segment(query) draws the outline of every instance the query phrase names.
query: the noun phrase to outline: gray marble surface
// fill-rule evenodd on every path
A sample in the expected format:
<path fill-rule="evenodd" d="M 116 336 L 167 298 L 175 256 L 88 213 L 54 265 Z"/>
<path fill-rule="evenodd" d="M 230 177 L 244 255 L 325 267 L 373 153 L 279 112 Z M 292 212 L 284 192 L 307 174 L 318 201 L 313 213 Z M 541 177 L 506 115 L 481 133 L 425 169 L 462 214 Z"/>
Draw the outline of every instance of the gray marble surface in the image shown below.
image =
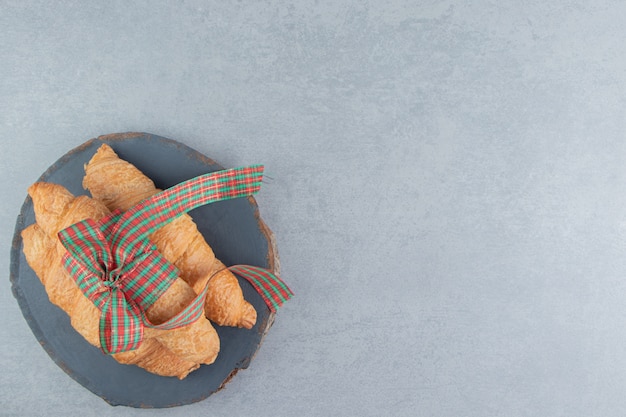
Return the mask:
<path fill-rule="evenodd" d="M 492 2 L 410 1 L 223 2 L 191 1 L 0 1 L 0 176 L 4 182 L 0 208 L 0 268 L 6 275 L 0 293 L 0 415 L 163 416 L 204 415 L 227 416 L 626 416 L 626 94 L 625 3 L 617 1 Z M 151 411 L 112 407 L 80 386 L 53 363 L 34 338 L 9 289 L 9 255 L 14 224 L 28 186 L 64 152 L 101 133 L 145 131 L 176 139 L 229 166 L 261 162 L 271 178 L 258 197 L 263 217 L 276 234 L 284 277 L 297 295 L 281 311 L 257 358 L 223 390 L 203 402 L 178 408 Z"/>

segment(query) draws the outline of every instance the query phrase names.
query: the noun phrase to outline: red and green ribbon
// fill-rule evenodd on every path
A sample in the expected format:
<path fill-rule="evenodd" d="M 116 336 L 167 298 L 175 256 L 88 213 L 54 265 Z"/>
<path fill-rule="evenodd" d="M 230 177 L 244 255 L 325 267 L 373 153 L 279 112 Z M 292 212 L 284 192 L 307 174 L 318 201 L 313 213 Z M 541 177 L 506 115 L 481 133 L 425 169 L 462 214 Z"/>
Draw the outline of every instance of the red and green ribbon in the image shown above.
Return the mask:
<path fill-rule="evenodd" d="M 118 353 L 138 348 L 142 342 L 144 326 L 162 329 L 173 329 L 190 324 L 202 317 L 204 312 L 204 302 L 208 286 L 181 312 L 164 323 L 154 324 L 147 319 L 145 312 L 172 284 L 178 276 L 178 270 L 159 253 L 155 245 L 148 240 L 149 235 L 182 214 L 200 206 L 218 201 L 252 195 L 260 189 L 263 172 L 263 165 L 255 165 L 198 176 L 154 195 L 123 213 L 116 211 L 99 221 L 87 219 L 70 226 L 59 233 L 59 237 L 67 251 L 63 259 L 64 265 L 83 293 L 102 312 L 100 318 L 100 340 L 102 350 L 106 353 Z M 233 272 L 249 281 L 262 297 L 272 313 L 293 294 L 279 278 L 266 269 L 238 264 L 230 268 Z"/>
<path fill-rule="evenodd" d="M 293 293 L 285 283 L 266 269 L 247 265 L 235 265 L 227 268 L 232 272 L 248 280 L 263 299 L 272 313 L 275 313 L 279 307 L 293 296 Z"/>

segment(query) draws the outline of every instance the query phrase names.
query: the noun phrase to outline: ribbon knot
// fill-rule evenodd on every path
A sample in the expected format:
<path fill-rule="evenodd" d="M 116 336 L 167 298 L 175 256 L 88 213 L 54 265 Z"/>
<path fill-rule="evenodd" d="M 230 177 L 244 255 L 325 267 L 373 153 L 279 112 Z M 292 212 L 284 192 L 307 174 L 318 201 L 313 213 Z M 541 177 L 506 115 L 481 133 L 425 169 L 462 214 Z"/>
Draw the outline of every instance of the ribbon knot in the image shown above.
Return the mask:
<path fill-rule="evenodd" d="M 118 281 L 117 283 L 117 278 L 113 279 L 107 279 L 103 280 L 103 285 L 110 288 L 118 288 L 120 287 Z"/>
<path fill-rule="evenodd" d="M 123 274 L 123 272 L 120 267 L 117 267 L 112 270 L 109 271 L 105 270 L 104 273 L 104 277 L 103 282 L 105 285 L 112 286 L 118 286 L 120 282 L 119 282 Z"/>
<path fill-rule="evenodd" d="M 123 213 L 116 211 L 99 221 L 88 219 L 81 221 L 59 232 L 59 238 L 67 251 L 63 259 L 65 267 L 83 292 L 102 312 L 100 319 L 100 340 L 102 350 L 106 353 L 117 353 L 135 349 L 141 344 L 144 326 L 165 329 L 171 329 L 190 324 L 200 318 L 204 312 L 204 301 L 208 285 L 189 306 L 166 322 L 157 325 L 150 322 L 144 312 L 170 287 L 179 274 L 177 269 L 163 257 L 148 239 L 149 235 L 178 216 L 199 206 L 223 200 L 256 194 L 261 186 L 263 166 L 253 165 L 199 176 L 156 194 Z M 237 272 L 258 288 L 254 281 L 263 280 L 262 295 L 271 311 L 292 295 L 284 296 L 286 286 L 279 278 L 261 268 L 247 266 L 248 269 Z M 280 295 L 280 302 L 269 304 L 267 296 L 272 297 L 273 287 Z"/>

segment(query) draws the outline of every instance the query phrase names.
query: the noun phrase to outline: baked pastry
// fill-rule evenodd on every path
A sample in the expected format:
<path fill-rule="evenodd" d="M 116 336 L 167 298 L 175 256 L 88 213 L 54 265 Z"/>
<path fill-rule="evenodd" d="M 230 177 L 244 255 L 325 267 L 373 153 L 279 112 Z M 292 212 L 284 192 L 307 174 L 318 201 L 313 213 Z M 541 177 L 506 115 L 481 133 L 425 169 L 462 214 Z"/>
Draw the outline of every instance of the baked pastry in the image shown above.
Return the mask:
<path fill-rule="evenodd" d="M 37 224 L 29 227 L 22 233 L 27 260 L 44 285 L 51 301 L 63 309 L 71 318 L 72 326 L 93 345 L 100 346 L 99 337 L 99 321 L 100 311 L 83 294 L 61 264 L 65 249 L 56 237 L 59 231 L 81 220 L 88 218 L 98 220 L 109 214 L 108 209 L 100 202 L 85 196 L 75 197 L 62 186 L 48 183 L 35 183 L 28 190 L 33 202 Z M 172 330 L 162 330 L 146 327 L 144 331 L 144 341 L 137 350 L 113 355 L 115 359 L 135 363 L 152 372 L 162 375 L 171 375 L 176 369 L 175 375 L 182 378 L 201 364 L 211 364 L 215 359 L 219 351 L 219 339 L 215 330 L 207 319 L 202 318 L 192 324 Z M 192 288 L 178 277 L 169 288 L 145 313 L 148 319 L 155 324 L 163 323 L 181 311 L 196 295 Z M 164 359 L 149 356 L 157 353 L 162 355 Z M 153 337 L 155 341 L 145 343 Z M 173 366 L 165 363 L 169 359 Z M 166 349 L 169 353 L 163 354 Z"/>
<path fill-rule="evenodd" d="M 46 235 L 37 224 L 32 224 L 23 230 L 21 234 L 23 241 L 25 257 L 28 263 L 44 285 L 51 302 L 64 310 L 71 320 L 71 325 L 92 345 L 99 347 L 99 320 L 100 312 L 93 303 L 84 296 L 74 281 L 66 272 L 57 255 L 56 242 Z M 164 346 L 157 338 L 153 337 L 154 332 L 151 328 L 146 330 L 142 344 L 135 350 L 111 355 L 114 359 L 123 364 L 134 364 L 150 372 L 163 376 L 173 376 L 183 379 L 191 372 L 198 368 L 200 364 L 182 359 Z"/>
<path fill-rule="evenodd" d="M 185 281 L 198 293 L 208 284 L 205 311 L 206 317 L 218 325 L 252 328 L 256 321 L 257 313 L 253 306 L 245 300 L 237 279 L 215 256 L 190 216 L 183 214 L 151 235 L 150 239 L 157 247 L 161 254 L 179 269 L 181 278 Z M 83 187 L 89 191 L 93 197 L 106 205 L 109 210 L 127 210 L 141 201 L 159 192 L 152 181 L 132 164 L 119 158 L 110 146 L 103 144 L 85 167 L 86 174 L 83 181 Z"/>

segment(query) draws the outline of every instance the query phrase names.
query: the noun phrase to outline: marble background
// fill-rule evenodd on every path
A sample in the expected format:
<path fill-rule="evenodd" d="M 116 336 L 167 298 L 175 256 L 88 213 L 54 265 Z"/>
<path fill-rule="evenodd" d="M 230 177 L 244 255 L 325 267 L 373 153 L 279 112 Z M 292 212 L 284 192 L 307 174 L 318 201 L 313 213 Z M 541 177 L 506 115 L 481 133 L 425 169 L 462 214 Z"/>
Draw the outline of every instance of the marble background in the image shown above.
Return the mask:
<path fill-rule="evenodd" d="M 0 269 L 6 272 L 0 291 L 0 415 L 161 416 L 213 415 L 244 416 L 620 416 L 626 413 L 626 116 L 626 4 L 619 1 L 353 1 L 57 1 L 0 1 L 0 173 L 4 192 L 0 202 Z M 38 345 L 12 296 L 9 281 L 9 255 L 14 224 L 28 186 L 64 152 L 97 135 L 129 131 L 146 131 L 181 141 L 227 166 L 262 162 L 271 178 L 258 197 L 262 216 L 276 234 L 284 277 L 297 296 L 283 307 L 256 360 L 222 391 L 204 401 L 184 407 L 152 411 L 111 407 L 67 376 Z"/>

